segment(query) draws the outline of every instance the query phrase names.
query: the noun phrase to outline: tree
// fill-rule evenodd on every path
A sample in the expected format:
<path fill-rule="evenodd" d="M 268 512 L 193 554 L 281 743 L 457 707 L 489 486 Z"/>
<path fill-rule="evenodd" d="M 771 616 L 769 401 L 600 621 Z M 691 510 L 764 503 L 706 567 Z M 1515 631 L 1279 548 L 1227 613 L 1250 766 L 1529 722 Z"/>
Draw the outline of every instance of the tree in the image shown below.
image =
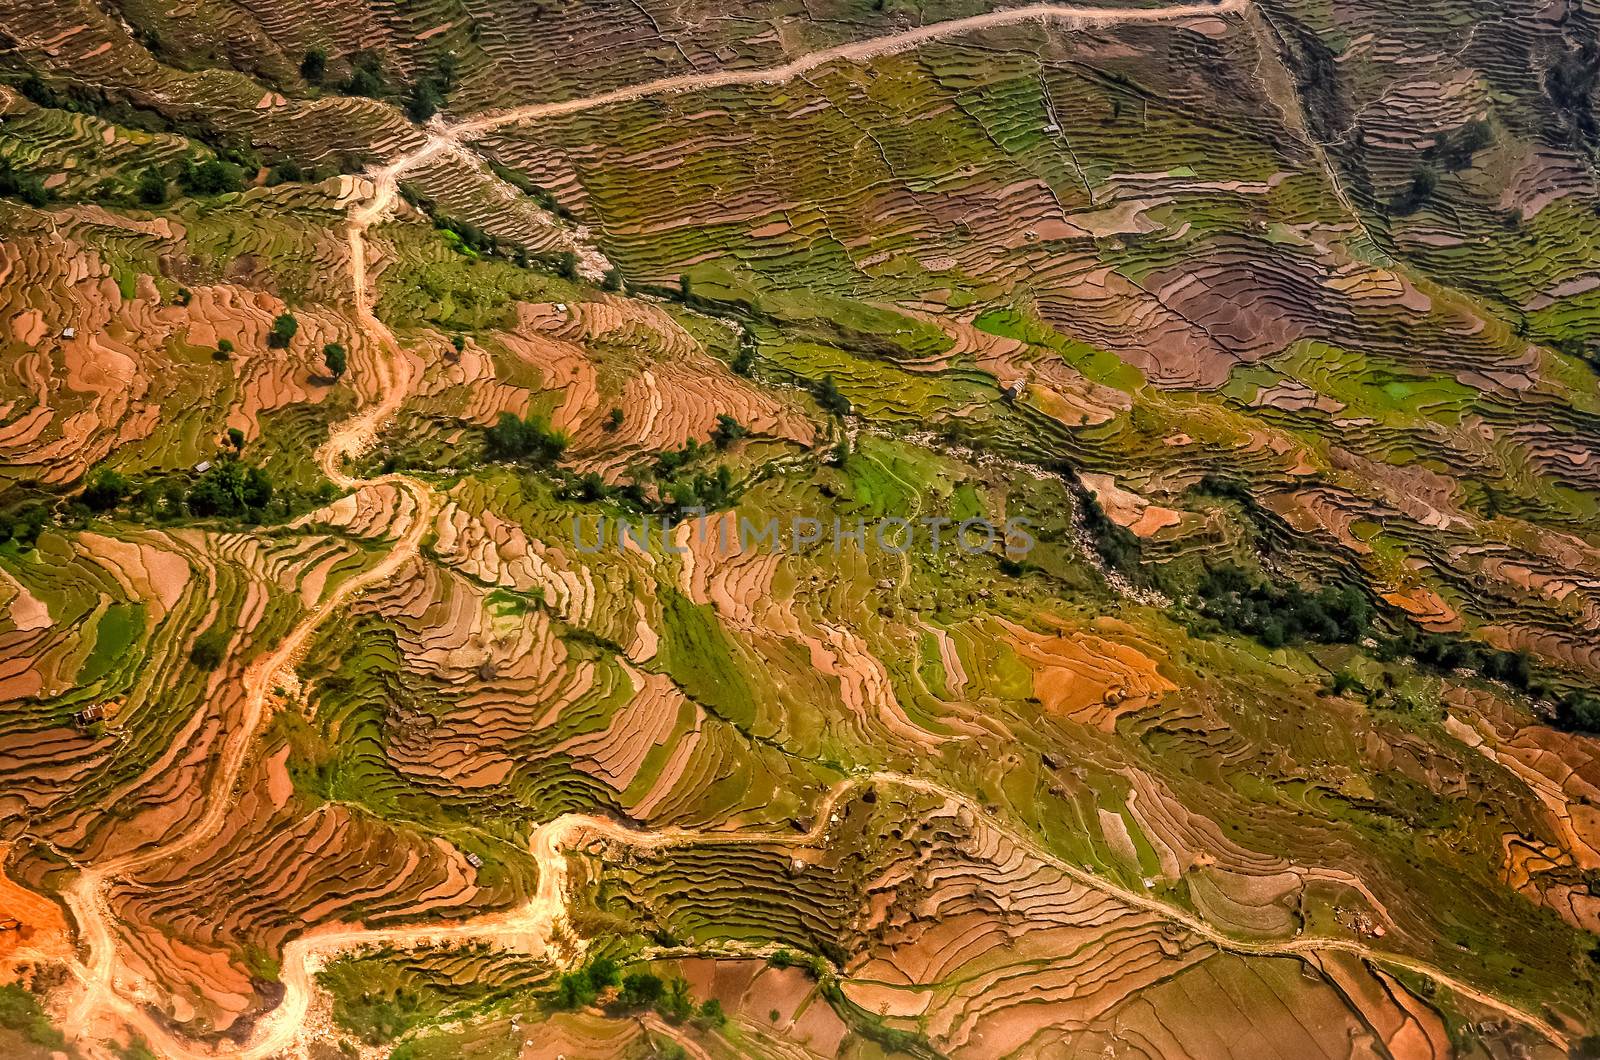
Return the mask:
<path fill-rule="evenodd" d="M 268 336 L 268 346 L 272 348 L 287 348 L 298 331 L 298 321 L 291 313 L 285 312 L 276 317 Z"/>
<path fill-rule="evenodd" d="M 245 444 L 245 436 L 242 430 L 236 427 L 229 427 L 227 430 L 227 436 L 230 443 L 236 450 L 241 452 Z"/>
<path fill-rule="evenodd" d="M 664 993 L 656 1006 L 663 1016 L 673 1022 L 681 1022 L 689 1017 L 693 1011 L 692 999 L 688 982 L 680 977 L 673 977 L 667 981 Z"/>
<path fill-rule="evenodd" d="M 326 72 L 327 54 L 323 48 L 311 48 L 305 52 L 300 65 L 301 76 L 307 81 L 314 84 L 320 84 Z"/>
<path fill-rule="evenodd" d="M 137 186 L 137 196 L 141 203 L 152 206 L 164 204 L 168 197 L 167 180 L 158 167 L 151 166 L 141 173 Z"/>
<path fill-rule="evenodd" d="M 234 346 L 230 339 L 223 338 L 218 340 L 213 356 L 215 360 L 225 361 L 229 360 L 234 350 Z"/>
<path fill-rule="evenodd" d="M 604 273 L 603 289 L 608 292 L 619 292 L 623 289 L 624 283 L 620 268 L 613 266 Z"/>
<path fill-rule="evenodd" d="M 1413 172 L 1411 183 L 1390 200 L 1391 211 L 1402 215 L 1416 212 L 1434 194 L 1439 182 L 1439 172 L 1430 165 L 1420 164 Z"/>
<path fill-rule="evenodd" d="M 840 393 L 831 374 L 827 374 L 814 388 L 814 393 L 823 410 L 832 415 L 841 417 L 850 414 L 851 406 L 848 400 Z"/>
<path fill-rule="evenodd" d="M 748 430 L 735 418 L 727 414 L 718 414 L 716 427 L 712 431 L 710 437 L 716 447 L 720 450 L 724 450 L 730 447 L 734 442 L 748 434 Z"/>
<path fill-rule="evenodd" d="M 221 663 L 226 653 L 229 639 L 225 630 L 218 626 L 213 626 L 197 638 L 190 652 L 190 660 L 197 667 L 203 670 L 215 670 Z"/>
<path fill-rule="evenodd" d="M 437 113 L 444 100 L 438 85 L 432 79 L 424 78 L 414 85 L 408 98 L 406 106 L 406 113 L 411 120 L 419 124 L 425 122 Z"/>
<path fill-rule="evenodd" d="M 323 349 L 324 362 L 329 371 L 336 380 L 342 377 L 346 370 L 347 364 L 347 356 L 345 348 L 337 343 L 326 343 Z"/>
<path fill-rule="evenodd" d="M 613 407 L 610 411 L 604 425 L 604 429 L 610 432 L 614 432 L 620 429 L 624 421 L 624 411 L 619 407 Z"/>
<path fill-rule="evenodd" d="M 559 257 L 557 265 L 557 272 L 562 278 L 575 282 L 579 279 L 577 255 L 571 251 L 563 251 Z"/>

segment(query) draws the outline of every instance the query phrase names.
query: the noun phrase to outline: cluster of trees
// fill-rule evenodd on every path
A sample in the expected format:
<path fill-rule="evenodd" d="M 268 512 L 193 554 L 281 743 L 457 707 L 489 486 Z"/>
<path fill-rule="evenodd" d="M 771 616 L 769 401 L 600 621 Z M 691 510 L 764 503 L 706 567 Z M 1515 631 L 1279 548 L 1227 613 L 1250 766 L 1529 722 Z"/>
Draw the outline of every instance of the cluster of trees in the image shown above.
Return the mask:
<path fill-rule="evenodd" d="M 713 472 L 698 472 L 691 477 L 675 479 L 666 487 L 666 494 L 672 507 L 679 510 L 698 507 L 709 509 L 721 508 L 732 500 L 734 484 L 731 472 L 727 466 L 719 464 Z"/>
<path fill-rule="evenodd" d="M 8 160 L 0 160 L 0 198 L 8 198 L 17 199 L 35 207 L 44 207 L 50 200 L 51 196 L 42 179 L 35 174 L 18 169 Z"/>
<path fill-rule="evenodd" d="M 1494 141 L 1493 127 L 1486 119 L 1474 119 L 1450 133 L 1442 134 L 1434 147 L 1427 152 L 1428 157 L 1435 159 L 1446 169 L 1453 172 L 1470 168 L 1476 153 L 1490 146 Z"/>
<path fill-rule="evenodd" d="M 383 72 L 381 56 L 372 51 L 362 50 L 351 57 L 351 73 L 340 87 L 340 91 L 345 95 L 381 98 L 387 94 L 388 88 Z"/>
<path fill-rule="evenodd" d="M 219 517 L 260 521 L 274 493 L 274 485 L 268 472 L 262 467 L 247 464 L 240 459 L 220 456 L 202 475 L 186 494 L 185 503 L 190 513 L 198 517 Z"/>
<path fill-rule="evenodd" d="M 245 184 L 244 171 L 238 164 L 218 158 L 197 162 L 193 157 L 186 157 L 183 161 L 178 178 L 179 186 L 189 194 L 199 196 L 212 196 L 242 190 Z M 146 177 L 141 177 L 140 193 L 142 198 L 145 190 L 144 181 Z M 165 184 L 163 179 L 162 188 L 164 202 Z"/>
<path fill-rule="evenodd" d="M 231 431 L 229 437 L 237 452 L 220 452 L 209 468 L 190 484 L 171 479 L 163 483 L 133 481 L 115 470 L 101 469 L 92 474 L 77 500 L 90 513 L 106 513 L 128 504 L 133 504 L 150 514 L 176 519 L 185 512 L 197 518 L 220 518 L 259 522 L 265 518 L 276 493 L 275 485 L 266 469 L 245 463 L 237 454 L 243 443 L 242 432 Z M 318 492 L 316 499 L 331 499 L 333 489 L 329 486 Z"/>
<path fill-rule="evenodd" d="M 1077 505 L 1081 513 L 1081 523 L 1090 543 L 1105 566 L 1132 578 L 1141 579 L 1142 548 L 1136 534 L 1110 520 L 1091 493 L 1079 486 L 1074 492 Z"/>
<path fill-rule="evenodd" d="M 559 461 L 569 441 L 564 433 L 554 430 L 544 418 L 533 414 L 524 419 L 507 412 L 501 414 L 493 427 L 486 432 L 487 452 L 491 459 L 514 461 L 538 467 L 547 467 Z"/>
<path fill-rule="evenodd" d="M 1576 689 L 1560 694 L 1541 678 L 1527 652 L 1501 650 L 1472 640 L 1460 634 L 1423 632 L 1406 623 L 1395 636 L 1384 643 L 1381 654 L 1387 658 L 1409 658 L 1424 668 L 1443 674 L 1461 670 L 1473 671 L 1487 679 L 1499 681 L 1533 698 L 1553 702 L 1556 726 L 1569 730 L 1600 733 L 1600 696 L 1586 689 Z"/>
<path fill-rule="evenodd" d="M 20 1034 L 34 1045 L 46 1050 L 61 1050 L 65 1048 L 64 1036 L 52 1025 L 37 998 L 19 983 L 0 984 L 0 1026 Z"/>
<path fill-rule="evenodd" d="M 1406 657 L 1435 672 L 1448 673 L 1461 669 L 1471 670 L 1491 679 L 1503 681 L 1520 691 L 1538 693 L 1539 687 L 1535 681 L 1529 656 L 1524 652 L 1501 651 L 1456 634 L 1434 633 L 1422 631 L 1407 623 L 1384 645 L 1382 654 L 1389 658 Z"/>
<path fill-rule="evenodd" d="M 0 544 L 14 541 L 20 549 L 31 549 L 44 529 L 51 521 L 50 509 L 42 503 L 31 502 L 9 511 L 0 512 Z"/>
<path fill-rule="evenodd" d="M 1594 112 L 1594 94 L 1600 79 L 1600 42 L 1591 37 L 1566 52 L 1545 73 L 1545 88 L 1557 109 L 1564 117 L 1576 139 L 1592 147 L 1600 144 L 1600 120 Z"/>
<path fill-rule="evenodd" d="M 405 109 L 409 117 L 416 122 L 424 122 L 435 114 L 455 87 L 458 59 L 452 52 L 445 52 L 437 57 L 433 70 L 417 79 L 406 96 Z M 346 95 L 383 99 L 392 94 L 385 72 L 381 55 L 371 50 L 355 52 L 349 59 L 350 73 L 337 87 L 340 92 Z M 315 46 L 304 53 L 299 67 L 302 78 L 310 84 L 322 86 L 327 78 L 329 56 L 325 49 Z"/>
<path fill-rule="evenodd" d="M 1416 213 L 1437 191 L 1441 177 L 1438 165 L 1451 172 L 1467 169 L 1472 165 L 1474 155 L 1494 142 L 1493 126 L 1486 120 L 1478 119 L 1469 122 L 1453 132 L 1441 134 L 1436 143 L 1424 152 L 1423 159 L 1414 169 L 1409 183 L 1390 198 L 1389 211 L 1397 215 Z"/>
<path fill-rule="evenodd" d="M 434 71 L 419 78 L 413 86 L 406 104 L 407 115 L 415 122 L 425 122 L 438 111 L 454 88 L 457 60 L 453 52 L 444 52 L 437 58 Z"/>
<path fill-rule="evenodd" d="M 641 969 L 624 974 L 612 958 L 601 956 L 591 959 L 579 969 L 563 974 L 557 983 L 551 1002 L 557 1009 L 572 1010 L 590 1007 L 605 998 L 604 1005 L 613 1015 L 651 1009 L 674 1023 L 691 1019 L 708 1026 L 721 1026 L 727 1020 L 720 1002 L 711 998 L 698 1006 L 694 1004 L 688 982 L 680 977 L 663 979 L 647 969 Z"/>
<path fill-rule="evenodd" d="M 1322 587 L 1311 593 L 1294 583 L 1279 587 L 1257 579 L 1233 564 L 1221 564 L 1208 569 L 1197 587 L 1200 613 L 1230 631 L 1251 635 L 1270 648 L 1305 641 L 1328 643 L 1352 643 L 1365 635 L 1371 625 L 1372 607 L 1366 595 L 1354 585 L 1346 584 Z"/>

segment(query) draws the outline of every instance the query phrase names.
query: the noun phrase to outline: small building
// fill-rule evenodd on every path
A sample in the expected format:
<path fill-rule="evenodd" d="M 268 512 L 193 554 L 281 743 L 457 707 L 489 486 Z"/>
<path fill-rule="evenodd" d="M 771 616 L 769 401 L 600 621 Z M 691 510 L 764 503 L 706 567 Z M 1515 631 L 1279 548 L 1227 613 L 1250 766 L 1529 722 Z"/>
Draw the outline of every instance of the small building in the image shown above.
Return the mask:
<path fill-rule="evenodd" d="M 78 712 L 74 717 L 79 727 L 86 727 L 103 719 L 105 712 L 104 704 L 97 703 Z"/>
<path fill-rule="evenodd" d="M 475 853 L 468 851 L 465 855 L 465 860 L 474 868 L 481 868 L 483 863 L 481 858 Z"/>
<path fill-rule="evenodd" d="M 203 473 L 210 469 L 212 463 L 208 461 L 202 461 L 194 466 L 193 471 L 196 473 Z"/>
<path fill-rule="evenodd" d="M 1019 378 L 1004 385 L 1002 389 L 1002 399 L 1009 403 L 1013 403 L 1021 397 L 1026 387 L 1026 379 Z"/>
<path fill-rule="evenodd" d="M 76 334 L 76 329 L 70 326 L 64 328 L 61 333 L 61 338 L 64 340 L 71 340 L 75 338 Z"/>

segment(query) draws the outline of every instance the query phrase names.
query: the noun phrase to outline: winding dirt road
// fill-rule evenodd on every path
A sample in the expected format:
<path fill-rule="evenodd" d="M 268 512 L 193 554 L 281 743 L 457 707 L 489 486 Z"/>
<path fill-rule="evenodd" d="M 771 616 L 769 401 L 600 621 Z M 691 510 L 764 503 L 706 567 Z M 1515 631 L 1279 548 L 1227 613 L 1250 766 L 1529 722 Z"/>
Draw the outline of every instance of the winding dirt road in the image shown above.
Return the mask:
<path fill-rule="evenodd" d="M 687 844 L 813 844 L 824 841 L 834 807 L 850 793 L 870 783 L 901 786 L 956 802 L 1035 857 L 1084 885 L 1182 926 L 1220 948 L 1248 955 L 1289 955 L 1338 950 L 1421 975 L 1538 1032 L 1565 1050 L 1568 1039 L 1546 1020 L 1422 962 L 1373 949 L 1353 939 L 1304 937 L 1278 943 L 1229 938 L 1200 919 L 1065 862 L 955 790 L 922 778 L 887 772 L 850 777 L 834 785 L 817 806 L 814 827 L 805 833 L 711 833 L 679 829 L 638 831 L 608 819 L 569 813 L 543 825 L 532 835 L 531 852 L 539 871 L 536 894 L 516 910 L 432 926 L 371 929 L 334 925 L 309 932 L 286 945 L 280 965 L 284 999 L 256 1024 L 246 1045 L 218 1050 L 176 1036 L 137 999 L 153 992 L 118 962 L 115 920 L 106 900 L 108 882 L 205 843 L 224 827 L 236 784 L 280 686 L 293 683 L 292 672 L 307 644 L 327 618 L 369 588 L 392 577 L 414 558 L 438 505 L 429 484 L 402 474 L 357 480 L 344 471 L 346 459 L 364 452 L 411 392 L 413 368 L 390 331 L 370 310 L 365 231 L 393 209 L 400 175 L 441 152 L 468 152 L 462 143 L 496 128 L 655 96 L 732 86 L 783 83 L 833 61 L 857 61 L 989 28 L 1050 20 L 1084 25 L 1165 21 L 1244 10 L 1249 0 L 1223 0 L 1138 10 L 1039 4 L 961 18 L 813 52 L 777 67 L 669 77 L 572 100 L 513 108 L 453 125 L 435 125 L 423 146 L 371 174 L 373 194 L 351 211 L 348 229 L 350 281 L 358 320 L 374 341 L 376 356 L 362 366 L 378 399 L 333 429 L 315 458 L 328 478 L 346 490 L 387 482 L 407 491 L 417 506 L 416 518 L 379 563 L 346 581 L 306 613 L 274 650 L 245 669 L 245 714 L 225 734 L 203 813 L 184 834 L 159 846 L 84 869 L 64 894 L 88 957 L 68 966 L 80 985 L 66 1028 L 90 1056 L 110 1056 L 98 1036 L 108 1015 L 139 1034 L 166 1060 L 268 1060 L 295 1047 L 316 991 L 315 974 L 329 959 L 368 946 L 484 941 L 534 954 L 545 953 L 566 909 L 566 850 L 591 839 L 648 849 Z"/>

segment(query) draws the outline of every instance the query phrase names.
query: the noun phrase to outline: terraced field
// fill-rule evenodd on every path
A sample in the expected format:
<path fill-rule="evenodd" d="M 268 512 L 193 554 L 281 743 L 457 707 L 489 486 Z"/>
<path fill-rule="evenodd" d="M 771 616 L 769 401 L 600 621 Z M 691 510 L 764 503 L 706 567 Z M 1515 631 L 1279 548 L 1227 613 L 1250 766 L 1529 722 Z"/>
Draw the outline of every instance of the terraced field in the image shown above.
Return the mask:
<path fill-rule="evenodd" d="M 166 5 L 0 4 L 0 916 L 0 1054 L 108 1056 L 1553 1057 L 1600 1053 L 1600 305 L 1600 11 L 1589 5 L 1245 2 L 1100 7 L 856 0 L 751 5 L 423 0 Z"/>

